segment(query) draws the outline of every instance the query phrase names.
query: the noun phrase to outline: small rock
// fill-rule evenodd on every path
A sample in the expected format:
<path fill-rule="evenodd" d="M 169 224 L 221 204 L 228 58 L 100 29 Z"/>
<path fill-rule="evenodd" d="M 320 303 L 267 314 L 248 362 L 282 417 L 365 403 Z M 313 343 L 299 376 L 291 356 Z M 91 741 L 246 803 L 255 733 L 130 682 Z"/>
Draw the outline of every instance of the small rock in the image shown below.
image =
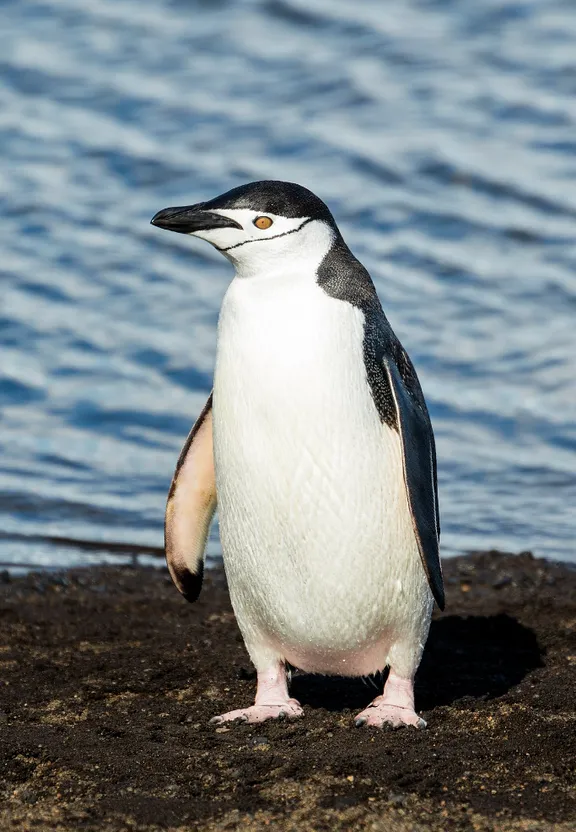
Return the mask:
<path fill-rule="evenodd" d="M 405 805 L 407 801 L 406 795 L 401 794 L 397 794 L 390 792 L 388 796 L 388 802 L 394 805 L 401 806 Z"/>
<path fill-rule="evenodd" d="M 267 737 L 265 736 L 256 736 L 252 738 L 252 744 L 255 745 L 269 745 L 269 741 Z"/>
<path fill-rule="evenodd" d="M 37 798 L 34 792 L 29 789 L 24 789 L 20 794 L 20 799 L 24 802 L 29 804 L 33 804 L 37 802 Z"/>

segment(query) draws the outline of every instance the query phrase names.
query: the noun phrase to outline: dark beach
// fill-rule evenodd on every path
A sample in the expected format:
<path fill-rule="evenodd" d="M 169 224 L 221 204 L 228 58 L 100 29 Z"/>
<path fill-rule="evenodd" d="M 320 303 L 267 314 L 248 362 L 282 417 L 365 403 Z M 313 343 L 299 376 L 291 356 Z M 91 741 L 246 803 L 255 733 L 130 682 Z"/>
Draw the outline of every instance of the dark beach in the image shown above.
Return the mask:
<path fill-rule="evenodd" d="M 249 703 L 254 691 L 253 674 L 231 611 L 222 572 L 209 572 L 200 601 L 192 606 L 180 598 L 165 571 L 111 567 L 5 579 L 0 587 L 1 713 L 1 829 L 33 830 L 277 829 L 466 830 L 576 830 L 576 717 L 574 698 L 576 678 L 576 569 L 532 558 L 491 552 L 449 560 L 444 564 L 448 601 L 445 614 L 436 613 L 417 683 L 417 707 L 429 722 L 427 731 L 355 729 L 352 718 L 377 692 L 364 681 L 294 676 L 292 690 L 306 708 L 303 721 L 217 728 L 208 724 L 211 715 Z"/>

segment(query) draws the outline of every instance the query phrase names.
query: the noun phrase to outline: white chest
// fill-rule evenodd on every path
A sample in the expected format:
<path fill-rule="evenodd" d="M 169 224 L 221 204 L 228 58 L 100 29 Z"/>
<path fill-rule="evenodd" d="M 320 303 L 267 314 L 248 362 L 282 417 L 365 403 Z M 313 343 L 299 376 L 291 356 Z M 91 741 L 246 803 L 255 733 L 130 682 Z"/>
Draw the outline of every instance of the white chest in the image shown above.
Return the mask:
<path fill-rule="evenodd" d="M 232 284 L 223 306 L 220 323 L 214 399 L 214 426 L 216 469 L 221 517 L 226 527 L 226 513 L 241 502 L 265 524 L 272 517 L 298 527 L 298 534 L 311 537 L 313 523 L 319 535 L 333 522 L 332 514 L 356 511 L 370 503 L 368 489 L 373 496 L 386 484 L 382 482 L 382 450 L 383 428 L 370 395 L 363 363 L 363 314 L 349 304 L 329 298 L 314 281 L 295 276 L 292 281 Z M 276 539 L 278 533 L 269 528 L 266 533 Z"/>
<path fill-rule="evenodd" d="M 286 416 L 306 424 L 308 431 L 320 431 L 323 422 L 334 419 L 334 410 L 344 408 L 349 412 L 339 414 L 344 419 L 351 416 L 349 404 L 352 398 L 375 425 L 378 421 L 374 409 L 368 410 L 367 389 L 362 350 L 363 316 L 360 310 L 326 295 L 313 279 L 296 276 L 280 280 L 246 281 L 234 280 L 223 303 L 219 326 L 219 338 L 215 381 L 219 407 L 252 410 L 254 418 L 262 419 L 267 414 L 277 422 L 283 421 L 278 408 L 286 408 Z M 294 423 L 289 427 L 293 435 Z"/>

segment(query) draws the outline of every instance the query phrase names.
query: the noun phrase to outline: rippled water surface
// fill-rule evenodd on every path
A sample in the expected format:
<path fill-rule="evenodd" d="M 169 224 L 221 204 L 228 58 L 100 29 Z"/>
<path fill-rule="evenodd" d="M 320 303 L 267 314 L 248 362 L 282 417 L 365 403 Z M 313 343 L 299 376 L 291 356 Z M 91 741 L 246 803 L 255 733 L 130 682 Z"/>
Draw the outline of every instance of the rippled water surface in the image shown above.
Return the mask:
<path fill-rule="evenodd" d="M 128 556 L 133 544 L 151 552 L 161 545 L 164 499 L 179 449 L 211 386 L 218 308 L 231 276 L 230 266 L 205 243 L 151 228 L 148 220 L 160 207 L 196 202 L 255 178 L 289 179 L 310 187 L 329 203 L 350 245 L 372 273 L 388 316 L 418 367 L 437 432 L 444 552 L 495 546 L 574 561 L 576 489 L 576 5 L 570 0 L 431 0 L 268 0 L 97 0 L 15 0 L 3 3 L 0 32 L 1 338 L 0 390 L 2 417 L 0 469 L 1 557 L 3 563 L 61 565 Z M 219 553 L 216 533 L 209 551 Z M 90 549 L 68 541 L 92 541 Z"/>

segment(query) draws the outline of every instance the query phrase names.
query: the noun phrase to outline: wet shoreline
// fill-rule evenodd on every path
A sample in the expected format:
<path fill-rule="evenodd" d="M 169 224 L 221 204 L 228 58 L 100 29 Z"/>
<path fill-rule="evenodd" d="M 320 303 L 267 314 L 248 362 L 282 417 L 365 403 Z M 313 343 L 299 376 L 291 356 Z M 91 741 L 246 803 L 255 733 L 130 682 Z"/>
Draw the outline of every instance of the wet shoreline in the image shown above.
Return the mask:
<path fill-rule="evenodd" d="M 465 830 L 576 829 L 576 714 L 574 704 L 576 673 L 576 569 L 520 555 L 491 552 L 445 561 L 447 612 L 436 614 L 416 688 L 417 706 L 429 723 L 427 731 L 355 729 L 352 716 L 377 693 L 366 682 L 295 675 L 291 690 L 304 706 L 305 718 L 299 722 L 218 728 L 207 724 L 212 715 L 250 702 L 255 680 L 230 608 L 222 571 L 210 571 L 199 603 L 189 606 L 178 595 L 164 570 L 106 567 L 4 579 L 0 586 L 0 703 L 1 827 L 18 829 L 109 830 L 276 828 L 284 829 Z"/>

